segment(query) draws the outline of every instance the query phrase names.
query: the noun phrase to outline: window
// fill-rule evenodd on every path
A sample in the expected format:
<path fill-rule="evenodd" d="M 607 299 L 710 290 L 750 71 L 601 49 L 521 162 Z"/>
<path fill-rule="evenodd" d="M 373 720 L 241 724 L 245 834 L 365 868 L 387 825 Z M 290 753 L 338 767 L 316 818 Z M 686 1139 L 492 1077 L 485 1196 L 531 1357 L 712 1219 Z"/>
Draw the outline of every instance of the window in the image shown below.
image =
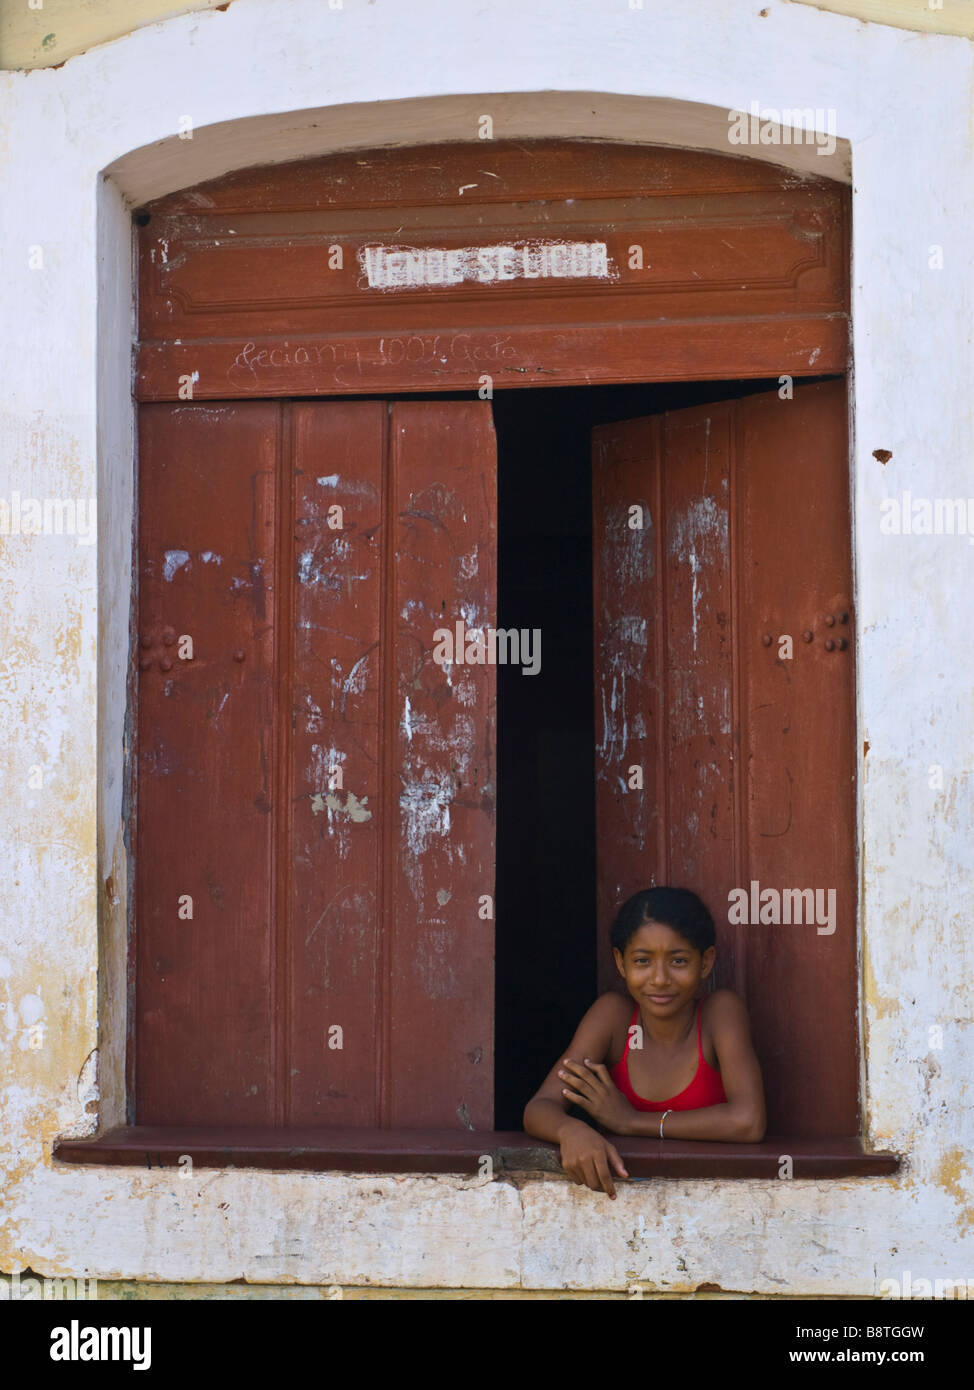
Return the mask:
<path fill-rule="evenodd" d="M 721 932 L 724 979 L 748 999 L 778 1129 L 808 1139 L 807 1153 L 861 1172 L 857 1104 L 852 607 L 844 382 L 800 380 L 848 366 L 848 190 L 745 160 L 586 142 L 493 143 L 489 188 L 480 145 L 350 155 L 237 173 L 141 211 L 138 391 L 140 418 L 139 758 L 131 1133 L 60 1146 L 62 1157 L 175 1151 L 180 1126 L 195 1126 L 203 1151 L 225 1154 L 232 1125 L 250 1162 L 365 1151 L 372 1164 L 433 1167 L 477 1154 L 495 1124 L 516 1125 L 531 1055 L 546 1064 L 590 995 L 611 903 L 652 879 L 691 882 L 709 901 Z M 556 713 L 518 669 L 435 659 L 437 628 L 548 627 L 559 600 L 571 626 L 541 656 L 578 680 Z M 835 889 L 835 928 L 721 920 L 729 891 Z M 530 920 L 559 854 L 571 856 L 573 958 L 567 991 L 546 1014 L 559 964 L 551 922 L 532 938 Z M 572 499 L 553 502 L 567 430 L 572 437 Z M 723 1148 L 722 1164 L 772 1162 L 771 1152 L 736 1157 Z M 531 828 L 557 802 L 544 840 Z M 582 465 L 593 436 L 592 486 Z"/>

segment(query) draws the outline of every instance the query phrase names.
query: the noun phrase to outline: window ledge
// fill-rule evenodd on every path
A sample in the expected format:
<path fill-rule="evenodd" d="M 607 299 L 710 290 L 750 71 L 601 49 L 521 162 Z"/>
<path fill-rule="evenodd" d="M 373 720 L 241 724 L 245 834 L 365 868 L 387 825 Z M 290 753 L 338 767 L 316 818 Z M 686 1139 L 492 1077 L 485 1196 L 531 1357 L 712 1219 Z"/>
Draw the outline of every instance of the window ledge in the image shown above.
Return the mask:
<path fill-rule="evenodd" d="M 53 1155 L 60 1163 L 173 1168 L 188 1154 L 195 1167 L 282 1169 L 328 1172 L 450 1173 L 475 1176 L 482 1172 L 481 1157 L 490 1155 L 494 1172 L 562 1174 L 556 1147 L 519 1132 L 297 1128 L 282 1129 L 188 1126 L 135 1126 L 114 1129 L 102 1136 L 57 1141 Z M 621 1138 L 614 1140 L 632 1178 L 779 1178 L 783 1155 L 791 1157 L 793 1179 L 872 1177 L 897 1174 L 902 1159 L 895 1153 L 867 1151 L 859 1138 L 770 1138 L 755 1144 Z"/>

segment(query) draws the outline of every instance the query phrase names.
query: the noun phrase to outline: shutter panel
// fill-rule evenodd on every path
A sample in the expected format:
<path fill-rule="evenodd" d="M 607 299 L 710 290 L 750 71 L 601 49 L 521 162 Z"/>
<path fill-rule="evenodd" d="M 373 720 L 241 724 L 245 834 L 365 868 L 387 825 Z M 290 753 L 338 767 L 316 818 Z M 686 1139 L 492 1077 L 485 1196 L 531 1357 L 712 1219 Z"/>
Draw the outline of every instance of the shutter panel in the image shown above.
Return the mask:
<path fill-rule="evenodd" d="M 820 935 L 816 925 L 751 925 L 744 928 L 747 993 L 780 1128 L 795 1135 L 852 1135 L 858 1133 L 858 996 L 855 769 L 855 647 L 853 624 L 846 388 L 843 380 L 796 388 L 794 401 L 779 401 L 775 393 L 741 401 L 738 407 L 739 511 L 743 533 L 739 565 L 741 596 L 741 722 L 742 866 L 751 869 L 741 885 L 835 891 L 834 932 Z M 787 633 L 794 639 L 793 661 L 777 660 L 777 639 Z"/>
<path fill-rule="evenodd" d="M 386 736 L 396 751 L 395 782 L 388 801 L 399 805 L 395 834 L 395 875 L 390 906 L 387 997 L 390 1039 L 387 1104 L 390 1124 L 491 1129 L 493 1122 L 493 942 L 496 668 L 489 664 L 440 665 L 432 660 L 434 631 L 464 628 L 482 631 L 496 622 L 496 444 L 489 404 L 479 402 L 413 402 L 392 406 L 392 512 L 395 528 L 395 721 Z"/>
<path fill-rule="evenodd" d="M 595 656 L 596 778 L 598 969 L 600 991 L 619 982 L 607 934 L 615 908 L 641 887 L 667 881 L 668 847 L 666 840 L 666 763 L 662 748 L 663 729 L 660 648 L 665 632 L 659 594 L 663 553 L 660 527 L 662 420 L 658 417 L 627 421 L 595 429 L 592 438 L 594 644 Z M 642 790 L 629 790 L 632 776 L 642 776 Z"/>
<path fill-rule="evenodd" d="M 292 1123 L 375 1126 L 378 1122 L 379 1033 L 377 964 L 384 956 L 380 911 L 383 806 L 380 781 L 381 668 L 384 653 L 380 638 L 383 586 L 383 505 L 388 409 L 383 402 L 332 402 L 292 406 L 294 488 L 292 578 L 294 592 L 291 781 L 288 799 L 291 851 L 282 868 L 290 874 L 289 986 L 280 1003 L 288 1009 L 288 1117 Z"/>
<path fill-rule="evenodd" d="M 603 938 L 616 905 L 639 888 L 666 882 L 696 890 L 710 908 L 718 929 L 718 982 L 739 990 L 749 1006 L 768 1096 L 769 1132 L 836 1137 L 858 1133 L 858 1079 L 853 662 L 845 383 L 799 386 L 791 402 L 771 393 L 599 428 L 593 437 L 599 923 Z M 820 935 L 817 920 L 794 924 L 729 923 L 728 893 L 754 882 L 762 889 L 810 889 L 835 892 L 835 931 Z M 626 530 L 627 508 L 655 498 L 648 536 Z M 644 766 L 644 791 L 627 790 L 624 772 L 632 763 Z M 604 985 L 615 977 L 607 946 L 599 939 Z M 792 659 L 779 659 L 779 637 L 792 637 Z"/>
<path fill-rule="evenodd" d="M 440 665 L 433 660 L 435 629 L 492 624 L 495 604 L 496 456 L 489 404 L 324 402 L 290 405 L 142 407 L 140 631 L 157 640 L 140 675 L 136 1065 L 138 1122 L 482 1128 L 492 1127 L 493 920 L 477 908 L 494 890 L 494 667 Z M 194 636 L 195 660 L 157 672 L 165 625 Z M 193 920 L 176 920 L 180 893 L 193 895 Z"/>
<path fill-rule="evenodd" d="M 275 710 L 276 547 L 275 519 L 281 406 L 247 402 L 231 406 L 142 405 L 138 504 L 140 508 L 138 794 L 136 877 L 137 967 L 136 1081 L 137 1123 L 272 1123 L 271 950 Z M 193 641 L 193 660 L 179 660 L 177 639 L 185 635 Z"/>

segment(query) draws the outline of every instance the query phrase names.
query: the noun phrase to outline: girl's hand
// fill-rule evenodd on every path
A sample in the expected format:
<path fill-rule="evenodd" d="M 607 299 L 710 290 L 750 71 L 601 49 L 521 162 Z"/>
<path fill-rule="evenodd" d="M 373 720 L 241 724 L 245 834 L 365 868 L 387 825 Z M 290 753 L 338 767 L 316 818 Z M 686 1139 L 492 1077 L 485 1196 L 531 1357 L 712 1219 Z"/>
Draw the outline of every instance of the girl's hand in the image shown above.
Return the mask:
<path fill-rule="evenodd" d="M 613 1180 L 613 1173 L 620 1177 L 629 1177 L 624 1165 L 615 1147 L 583 1121 L 568 1120 L 560 1136 L 560 1159 L 563 1170 L 578 1184 L 587 1186 L 594 1191 L 604 1191 L 614 1200 L 616 1195 Z"/>
<path fill-rule="evenodd" d="M 587 1058 L 583 1064 L 566 1059 L 557 1075 L 567 1084 L 562 1094 L 575 1104 L 582 1108 L 607 1130 L 622 1135 L 629 1133 L 628 1127 L 636 1112 L 615 1085 L 604 1064 L 591 1063 Z"/>

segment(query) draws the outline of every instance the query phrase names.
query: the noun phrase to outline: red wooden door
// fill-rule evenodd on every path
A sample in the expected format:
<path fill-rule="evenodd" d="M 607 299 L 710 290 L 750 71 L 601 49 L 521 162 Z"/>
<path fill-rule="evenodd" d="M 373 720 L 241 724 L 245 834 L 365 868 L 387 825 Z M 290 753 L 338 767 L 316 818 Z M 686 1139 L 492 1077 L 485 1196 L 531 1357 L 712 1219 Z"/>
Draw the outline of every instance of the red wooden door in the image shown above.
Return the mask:
<path fill-rule="evenodd" d="M 748 1003 L 768 1096 L 769 1133 L 835 1136 L 858 1134 L 858 1082 L 854 755 L 855 721 L 846 393 L 843 381 L 797 386 L 791 401 L 771 393 L 600 427 L 593 435 L 597 769 L 598 883 L 601 985 L 616 981 L 605 936 L 615 907 L 640 888 L 667 883 L 692 888 L 707 902 L 717 924 L 718 982 L 736 989 Z"/>
<path fill-rule="evenodd" d="M 488 403 L 279 402 L 141 406 L 138 744 L 136 1122 L 492 1128 L 493 918 L 480 907 L 494 892 L 494 669 L 488 665 L 453 666 L 434 661 L 437 629 L 492 625 L 495 602 L 496 456 Z"/>

